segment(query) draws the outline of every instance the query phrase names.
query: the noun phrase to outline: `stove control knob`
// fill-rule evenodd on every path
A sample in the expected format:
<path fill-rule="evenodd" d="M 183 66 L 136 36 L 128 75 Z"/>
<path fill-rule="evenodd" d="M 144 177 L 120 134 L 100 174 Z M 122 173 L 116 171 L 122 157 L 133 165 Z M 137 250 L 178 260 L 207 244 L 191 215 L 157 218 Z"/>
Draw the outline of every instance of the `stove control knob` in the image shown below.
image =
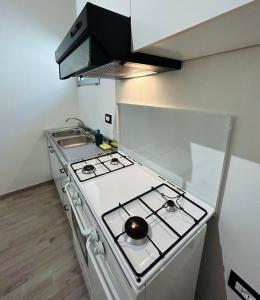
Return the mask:
<path fill-rule="evenodd" d="M 91 236 L 90 237 L 90 241 L 94 242 L 98 242 L 99 241 L 99 237 L 97 232 L 95 231 L 97 230 L 93 230 Z"/>
<path fill-rule="evenodd" d="M 100 255 L 98 254 L 103 255 L 105 254 L 105 249 L 102 242 L 100 241 L 99 241 L 97 246 L 94 251 L 95 256 L 96 255 Z"/>
<path fill-rule="evenodd" d="M 74 202 L 75 206 L 76 206 L 82 207 L 83 203 L 82 205 L 82 201 L 80 197 L 76 196 L 75 195 Z"/>

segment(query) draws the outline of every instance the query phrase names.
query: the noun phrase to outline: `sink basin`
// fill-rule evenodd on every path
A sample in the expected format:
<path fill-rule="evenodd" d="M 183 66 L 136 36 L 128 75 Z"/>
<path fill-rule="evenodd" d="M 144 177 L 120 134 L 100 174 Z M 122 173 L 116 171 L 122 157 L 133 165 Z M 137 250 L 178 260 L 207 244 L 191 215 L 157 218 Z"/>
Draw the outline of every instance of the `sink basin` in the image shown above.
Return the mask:
<path fill-rule="evenodd" d="M 56 138 L 61 138 L 66 137 L 77 136 L 82 134 L 80 130 L 78 129 L 67 129 L 69 130 L 65 130 L 57 132 L 52 133 L 52 136 Z"/>
<path fill-rule="evenodd" d="M 88 144 L 93 142 L 93 140 L 89 137 L 81 135 L 82 136 L 76 136 L 69 138 L 62 139 L 57 141 L 58 145 L 64 148 L 76 147 Z"/>

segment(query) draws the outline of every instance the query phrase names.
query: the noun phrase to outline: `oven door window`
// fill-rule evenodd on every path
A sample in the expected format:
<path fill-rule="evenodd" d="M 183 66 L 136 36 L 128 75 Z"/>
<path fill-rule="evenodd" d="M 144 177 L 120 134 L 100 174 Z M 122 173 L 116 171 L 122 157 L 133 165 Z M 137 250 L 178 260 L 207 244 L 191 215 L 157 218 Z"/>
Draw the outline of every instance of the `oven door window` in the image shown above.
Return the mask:
<path fill-rule="evenodd" d="M 83 235 L 82 234 L 79 227 L 75 216 L 72 209 L 72 216 L 73 226 L 77 236 L 77 238 L 79 242 L 82 253 L 85 259 L 87 266 L 88 264 L 88 256 L 86 246 L 86 237 Z"/>

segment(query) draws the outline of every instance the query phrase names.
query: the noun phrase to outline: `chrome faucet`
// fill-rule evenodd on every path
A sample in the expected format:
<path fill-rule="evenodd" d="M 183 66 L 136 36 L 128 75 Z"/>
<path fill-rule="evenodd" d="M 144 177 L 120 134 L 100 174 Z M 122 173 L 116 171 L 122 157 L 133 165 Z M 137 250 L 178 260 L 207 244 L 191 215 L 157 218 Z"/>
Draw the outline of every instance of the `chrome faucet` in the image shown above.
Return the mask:
<path fill-rule="evenodd" d="M 70 120 L 77 120 L 79 122 L 78 125 L 80 128 L 85 129 L 86 127 L 83 121 L 78 118 L 72 117 L 69 118 L 65 120 L 67 121 L 64 122 L 68 122 Z"/>

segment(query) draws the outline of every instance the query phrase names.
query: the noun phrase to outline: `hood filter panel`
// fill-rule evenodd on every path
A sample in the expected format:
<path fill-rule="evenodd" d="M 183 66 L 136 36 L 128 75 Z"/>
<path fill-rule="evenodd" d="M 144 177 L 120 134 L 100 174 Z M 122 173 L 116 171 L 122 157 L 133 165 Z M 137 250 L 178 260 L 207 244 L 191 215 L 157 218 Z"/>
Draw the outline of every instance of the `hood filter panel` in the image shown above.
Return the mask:
<path fill-rule="evenodd" d="M 112 78 L 115 79 L 126 79 L 145 76 L 154 74 L 159 73 L 163 71 L 166 71 L 166 68 L 152 65 L 148 65 L 139 63 L 127 62 L 113 61 L 109 63 L 88 71 L 82 74 L 83 76 L 92 77 Z M 171 68 L 167 68 L 168 71 L 172 70 Z"/>
<path fill-rule="evenodd" d="M 60 64 L 60 74 L 62 78 L 66 78 L 72 74 L 76 74 L 78 72 L 83 68 L 87 68 L 89 66 L 90 62 L 90 49 L 89 45 L 90 39 L 87 39 L 73 52 L 63 60 Z"/>

